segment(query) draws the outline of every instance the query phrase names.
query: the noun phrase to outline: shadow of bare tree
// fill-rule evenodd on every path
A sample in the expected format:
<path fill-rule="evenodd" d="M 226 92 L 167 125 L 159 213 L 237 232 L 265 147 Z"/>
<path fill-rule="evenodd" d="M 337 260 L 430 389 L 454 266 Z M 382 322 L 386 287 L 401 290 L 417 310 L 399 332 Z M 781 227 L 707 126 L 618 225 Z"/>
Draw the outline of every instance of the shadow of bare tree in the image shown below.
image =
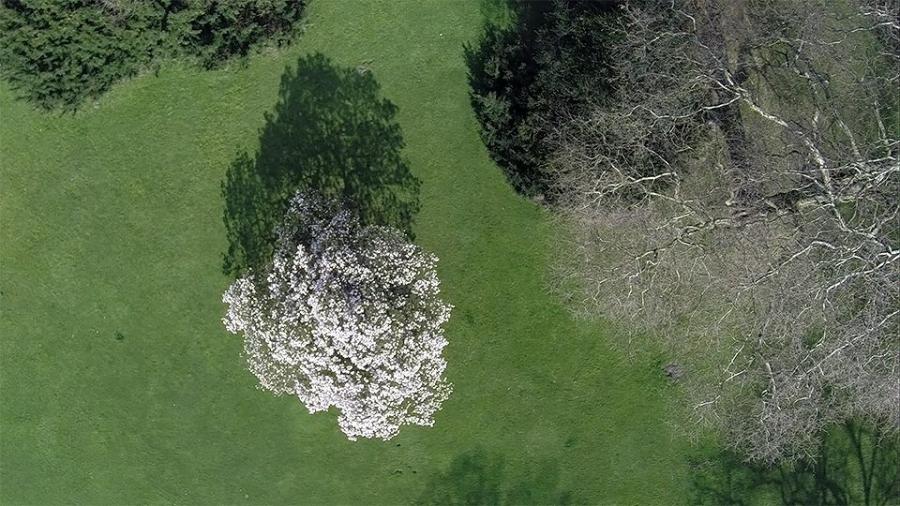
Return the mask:
<path fill-rule="evenodd" d="M 724 452 L 715 457 L 693 465 L 693 504 L 724 506 L 731 505 L 772 504 L 795 505 L 900 505 L 900 446 L 895 436 L 881 435 L 866 425 L 852 422 L 833 429 L 822 442 L 819 457 L 814 461 L 804 461 L 772 468 L 760 465 L 752 465 L 742 461 L 732 453 Z"/>
<path fill-rule="evenodd" d="M 326 56 L 316 54 L 300 58 L 295 69 L 286 69 L 281 79 L 279 100 L 272 113 L 267 113 L 260 134 L 260 145 L 253 158 L 245 152 L 239 154 L 228 169 L 222 187 L 225 202 L 224 219 L 229 244 L 222 268 L 226 274 L 237 274 L 265 265 L 272 257 L 276 227 L 282 219 L 287 200 L 299 189 L 312 189 L 326 196 L 339 199 L 357 212 L 364 223 L 395 226 L 411 235 L 412 220 L 418 209 L 419 180 L 414 177 L 401 153 L 404 144 L 401 129 L 394 119 L 398 107 L 379 95 L 379 85 L 367 70 L 335 66 Z"/>
<path fill-rule="evenodd" d="M 572 504 L 572 494 L 558 489 L 559 473 L 558 466 L 546 461 L 515 479 L 507 479 L 505 462 L 500 456 L 488 454 L 482 450 L 478 449 L 457 456 L 451 463 L 449 469 L 445 472 L 435 474 L 429 481 L 425 490 L 416 503 L 422 505 L 541 505 Z"/>

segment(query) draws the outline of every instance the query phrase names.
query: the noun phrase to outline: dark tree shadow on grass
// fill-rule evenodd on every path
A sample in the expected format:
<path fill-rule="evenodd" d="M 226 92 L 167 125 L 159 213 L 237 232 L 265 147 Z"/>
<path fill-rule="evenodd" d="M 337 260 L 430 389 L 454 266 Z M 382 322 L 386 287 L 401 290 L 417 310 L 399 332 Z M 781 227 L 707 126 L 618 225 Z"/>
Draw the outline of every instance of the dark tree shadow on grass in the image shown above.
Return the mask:
<path fill-rule="evenodd" d="M 695 504 L 723 506 L 728 505 L 776 504 L 791 505 L 900 505 L 900 444 L 895 436 L 881 435 L 866 425 L 852 422 L 833 429 L 823 440 L 818 458 L 814 461 L 803 461 L 774 468 L 748 464 L 732 453 L 725 452 L 693 465 L 692 480 Z"/>
<path fill-rule="evenodd" d="M 559 490 L 559 467 L 549 462 L 545 462 L 533 469 L 528 469 L 525 473 L 514 474 L 507 471 L 504 459 L 496 455 L 491 455 L 479 449 L 459 455 L 454 458 L 446 472 L 438 473 L 431 477 L 425 490 L 416 503 L 420 505 L 558 505 L 573 504 L 571 493 Z"/>
<path fill-rule="evenodd" d="M 313 190 L 325 196 L 337 198 L 356 211 L 364 223 L 393 226 L 410 234 L 413 217 L 418 210 L 419 180 L 414 177 L 401 153 L 404 145 L 401 129 L 394 119 L 398 107 L 379 95 L 379 85 L 368 71 L 337 66 L 321 54 L 300 58 L 295 69 L 287 69 L 282 76 L 278 102 L 273 112 L 266 114 L 264 127 L 260 130 L 260 146 L 254 157 L 246 153 L 239 154 L 229 168 L 222 186 L 225 203 L 224 219 L 229 246 L 222 265 L 226 274 L 239 274 L 265 265 L 272 257 L 277 226 L 281 222 L 288 199 L 299 189 Z"/>

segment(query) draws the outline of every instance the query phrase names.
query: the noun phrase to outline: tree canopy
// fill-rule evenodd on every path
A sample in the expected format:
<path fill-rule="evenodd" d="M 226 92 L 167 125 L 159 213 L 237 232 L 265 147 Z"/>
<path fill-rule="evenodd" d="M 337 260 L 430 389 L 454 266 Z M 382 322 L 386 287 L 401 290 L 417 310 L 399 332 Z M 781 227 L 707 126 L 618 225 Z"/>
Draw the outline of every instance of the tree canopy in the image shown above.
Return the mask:
<path fill-rule="evenodd" d="M 157 0 L 150 2 L 131 0 L 3 0 L 0 4 L 0 73 L 21 96 L 43 109 L 74 110 L 86 100 L 98 98 L 116 82 L 138 72 L 165 57 L 188 56 L 206 68 L 214 67 L 231 58 L 248 54 L 253 48 L 265 42 L 280 43 L 289 40 L 297 28 L 304 4 L 302 0 Z"/>
<path fill-rule="evenodd" d="M 236 281 L 223 296 L 229 307 L 224 322 L 229 331 L 243 335 L 248 366 L 266 390 L 295 396 L 313 413 L 335 406 L 340 412 L 338 424 L 351 440 L 361 437 L 391 439 L 404 424 L 433 425 L 433 417 L 452 390 L 443 376 L 446 364 L 441 352 L 447 343 L 443 336 L 443 326 L 449 319 L 451 307 L 440 299 L 440 283 L 435 270 L 437 258 L 409 242 L 402 232 L 388 227 L 361 225 L 354 213 L 311 193 L 299 193 L 292 199 L 280 231 L 277 251 L 271 265 L 265 271 L 250 273 Z"/>
<path fill-rule="evenodd" d="M 548 190 L 550 179 L 544 165 L 550 152 L 548 140 L 567 115 L 586 104 L 608 99 L 611 64 L 607 51 L 616 17 L 613 2 L 552 0 L 548 2 L 510 1 L 509 6 L 514 13 L 512 25 L 487 24 L 481 41 L 465 49 L 471 93 L 471 103 L 481 126 L 481 135 L 492 156 L 518 191 L 528 195 L 542 194 Z"/>

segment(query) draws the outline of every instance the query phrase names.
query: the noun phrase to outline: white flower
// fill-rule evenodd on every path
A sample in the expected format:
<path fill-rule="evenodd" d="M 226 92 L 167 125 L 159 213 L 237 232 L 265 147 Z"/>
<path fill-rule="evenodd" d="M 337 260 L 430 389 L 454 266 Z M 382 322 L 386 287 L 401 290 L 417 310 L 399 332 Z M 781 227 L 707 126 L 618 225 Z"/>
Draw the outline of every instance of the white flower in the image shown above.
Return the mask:
<path fill-rule="evenodd" d="M 404 424 L 433 425 L 433 417 L 450 394 L 451 386 L 443 377 L 446 364 L 441 352 L 447 343 L 443 336 L 443 326 L 449 319 L 451 306 L 440 300 L 440 283 L 435 270 L 437 258 L 408 242 L 400 232 L 387 227 L 361 226 L 353 214 L 309 194 L 297 194 L 292 200 L 279 235 L 278 249 L 268 271 L 236 280 L 222 297 L 228 308 L 223 321 L 228 332 L 244 334 L 247 365 L 267 391 L 297 396 L 312 414 L 335 406 L 340 412 L 338 423 L 350 440 L 360 437 L 391 439 Z"/>

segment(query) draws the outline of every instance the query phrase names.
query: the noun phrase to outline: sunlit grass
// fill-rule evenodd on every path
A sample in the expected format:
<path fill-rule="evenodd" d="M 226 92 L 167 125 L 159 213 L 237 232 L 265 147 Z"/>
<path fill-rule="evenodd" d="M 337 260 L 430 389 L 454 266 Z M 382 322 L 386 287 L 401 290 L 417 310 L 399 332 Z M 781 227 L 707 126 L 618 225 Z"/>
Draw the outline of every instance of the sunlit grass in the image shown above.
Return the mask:
<path fill-rule="evenodd" d="M 123 84 L 73 117 L 39 113 L 0 91 L 0 302 L 2 401 L 0 405 L 0 501 L 6 504 L 95 503 L 371 503 L 396 504 L 467 491 L 472 482 L 451 471 L 460 465 L 474 476 L 483 473 L 514 499 L 568 496 L 577 503 L 672 504 L 686 500 L 685 442 L 673 439 L 666 418 L 669 391 L 657 363 L 644 358 L 631 362 L 608 346 L 601 328 L 576 324 L 542 284 L 553 234 L 546 213 L 511 190 L 481 144 L 468 101 L 461 44 L 475 38 L 482 23 L 478 4 L 449 0 L 441 2 L 313 2 L 308 31 L 291 50 L 255 56 L 247 64 L 207 73 L 177 62 Z M 241 342 L 222 329 L 220 296 L 229 280 L 220 272 L 225 244 L 220 183 L 238 149 L 254 150 L 264 113 L 275 105 L 280 75 L 300 54 L 321 51 L 343 66 L 368 65 L 386 97 L 397 104 L 411 169 L 423 181 L 420 212 L 415 223 L 417 242 L 438 255 L 446 299 L 456 306 L 448 329 L 448 374 L 456 389 L 431 428 L 405 428 L 395 440 L 350 442 L 337 430 L 334 414 L 311 416 L 294 400 L 258 391 L 240 356 Z M 472 455 L 485 455 L 502 466 L 477 466 Z"/>

